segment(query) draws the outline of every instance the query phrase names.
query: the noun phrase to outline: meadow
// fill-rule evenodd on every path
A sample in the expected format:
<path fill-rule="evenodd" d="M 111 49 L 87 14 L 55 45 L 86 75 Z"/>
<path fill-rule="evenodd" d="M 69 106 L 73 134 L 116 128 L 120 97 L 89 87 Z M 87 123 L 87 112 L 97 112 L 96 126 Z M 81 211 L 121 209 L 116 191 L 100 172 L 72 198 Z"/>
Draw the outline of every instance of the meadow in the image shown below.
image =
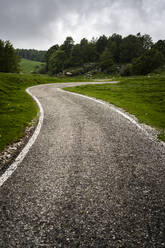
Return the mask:
<path fill-rule="evenodd" d="M 36 66 L 38 68 L 42 66 L 44 64 L 46 64 L 41 62 L 29 60 L 27 59 L 23 59 L 22 57 L 20 64 L 20 68 L 22 73 L 32 73 L 36 70 Z"/>

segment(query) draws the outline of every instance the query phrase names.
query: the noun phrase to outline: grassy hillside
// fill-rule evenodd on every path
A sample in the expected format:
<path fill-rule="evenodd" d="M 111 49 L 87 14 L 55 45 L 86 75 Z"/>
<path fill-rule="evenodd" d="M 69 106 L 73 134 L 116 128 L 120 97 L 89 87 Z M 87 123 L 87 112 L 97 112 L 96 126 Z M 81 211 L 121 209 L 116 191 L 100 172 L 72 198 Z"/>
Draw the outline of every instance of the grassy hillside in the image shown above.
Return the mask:
<path fill-rule="evenodd" d="M 44 65 L 44 63 L 36 61 L 29 60 L 25 59 L 21 59 L 20 68 L 21 66 L 21 72 L 26 73 L 30 73 L 34 72 L 36 67 L 40 67 L 43 63 Z"/>
<path fill-rule="evenodd" d="M 66 90 L 75 92 L 98 98 L 104 100 L 122 108 L 134 115 L 142 122 L 156 128 L 160 131 L 159 138 L 165 141 L 165 75 L 154 75 L 150 77 L 145 77 L 117 78 L 120 80 L 120 84 L 111 85 L 105 84 L 107 85 L 98 85 L 92 86 L 92 85 L 72 87 L 73 88 L 66 88 Z"/>

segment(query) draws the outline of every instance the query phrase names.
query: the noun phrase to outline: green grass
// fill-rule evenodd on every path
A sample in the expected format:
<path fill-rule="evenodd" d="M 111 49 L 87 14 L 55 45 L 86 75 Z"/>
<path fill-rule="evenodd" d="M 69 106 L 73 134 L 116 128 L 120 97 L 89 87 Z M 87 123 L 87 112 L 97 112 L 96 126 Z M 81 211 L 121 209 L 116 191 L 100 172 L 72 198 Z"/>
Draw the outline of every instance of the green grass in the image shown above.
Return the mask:
<path fill-rule="evenodd" d="M 114 78 L 114 80 L 120 80 L 120 83 L 112 85 L 104 84 L 106 85 L 95 85 L 79 86 L 70 88 L 66 88 L 66 90 L 75 92 L 98 98 L 113 104 L 124 109 L 130 113 L 136 116 L 139 120 L 139 121 L 147 124 L 158 129 L 160 132 L 158 138 L 165 141 L 165 76 L 161 75 L 152 75 L 152 77 L 146 77 Z"/>
<path fill-rule="evenodd" d="M 34 117 L 36 117 L 38 109 L 35 102 L 31 98 L 25 91 L 26 88 L 34 85 L 50 83 L 65 82 L 76 82 L 85 81 L 84 77 L 58 78 L 52 77 L 39 75 L 25 74 L 10 74 L 0 73 L 0 152 L 8 145 L 14 142 L 19 140 L 24 134 L 25 127 L 29 124 Z"/>
<path fill-rule="evenodd" d="M 36 67 L 39 67 L 44 64 L 44 63 L 36 61 L 34 61 L 26 59 L 21 59 L 20 65 L 21 71 L 21 72 L 26 73 L 30 73 L 34 72 Z"/>

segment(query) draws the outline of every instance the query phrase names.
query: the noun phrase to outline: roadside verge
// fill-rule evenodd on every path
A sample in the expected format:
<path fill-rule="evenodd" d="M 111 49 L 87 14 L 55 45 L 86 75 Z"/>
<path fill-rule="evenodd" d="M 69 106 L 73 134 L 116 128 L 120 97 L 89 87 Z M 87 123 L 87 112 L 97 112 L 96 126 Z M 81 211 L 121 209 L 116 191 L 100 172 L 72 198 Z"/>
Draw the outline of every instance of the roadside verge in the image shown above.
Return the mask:
<path fill-rule="evenodd" d="M 39 134 L 41 129 L 44 117 L 44 112 L 41 104 L 37 98 L 30 92 L 30 90 L 32 87 L 28 88 L 27 87 L 26 91 L 34 100 L 37 104 L 39 108 L 40 112 L 40 114 L 38 122 L 37 127 L 36 127 L 34 132 L 30 139 L 23 149 L 19 154 L 15 160 L 10 166 L 2 175 L 0 178 L 0 188 L 4 183 L 12 174 L 17 168 L 18 166 L 23 160 L 30 149 L 32 145 L 33 145 Z"/>

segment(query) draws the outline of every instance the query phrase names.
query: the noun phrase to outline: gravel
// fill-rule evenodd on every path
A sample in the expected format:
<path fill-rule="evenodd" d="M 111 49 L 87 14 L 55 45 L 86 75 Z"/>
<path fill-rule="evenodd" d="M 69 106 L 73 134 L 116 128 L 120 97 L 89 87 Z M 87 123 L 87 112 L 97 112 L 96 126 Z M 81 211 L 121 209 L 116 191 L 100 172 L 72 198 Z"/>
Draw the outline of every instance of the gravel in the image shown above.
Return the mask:
<path fill-rule="evenodd" d="M 43 85 L 30 90 L 39 100 L 44 108 L 45 116 L 41 132 L 32 148 L 16 171 L 0 189 L 0 204 L 1 208 L 0 225 L 0 247 L 72 247 L 80 247 L 141 248 L 157 248 L 165 247 L 165 148 L 161 143 L 152 140 L 140 129 L 110 108 L 108 104 L 102 105 L 91 100 L 59 91 L 55 87 L 63 87 L 65 84 L 47 86 Z"/>

